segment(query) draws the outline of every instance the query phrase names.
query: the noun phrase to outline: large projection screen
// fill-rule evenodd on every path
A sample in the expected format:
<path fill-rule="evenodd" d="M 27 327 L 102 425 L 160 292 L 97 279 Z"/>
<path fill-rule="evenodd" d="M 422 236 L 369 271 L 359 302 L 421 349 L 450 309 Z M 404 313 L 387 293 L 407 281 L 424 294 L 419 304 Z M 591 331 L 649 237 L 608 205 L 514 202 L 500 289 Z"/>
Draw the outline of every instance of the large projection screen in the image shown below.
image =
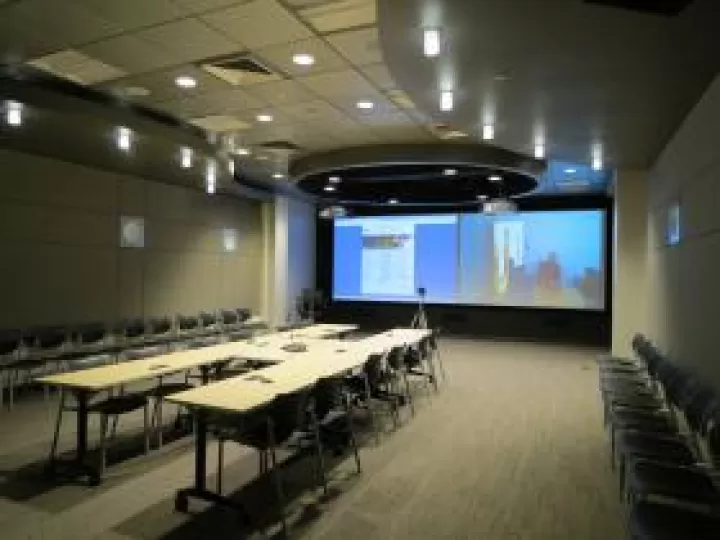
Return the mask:
<path fill-rule="evenodd" d="M 605 309 L 605 212 L 601 210 L 543 211 L 491 215 L 475 214 L 400 215 L 339 218 L 334 219 L 333 276 L 333 300 L 340 301 L 418 302 L 418 289 L 425 288 L 427 303 L 576 309 L 601 311 Z"/>

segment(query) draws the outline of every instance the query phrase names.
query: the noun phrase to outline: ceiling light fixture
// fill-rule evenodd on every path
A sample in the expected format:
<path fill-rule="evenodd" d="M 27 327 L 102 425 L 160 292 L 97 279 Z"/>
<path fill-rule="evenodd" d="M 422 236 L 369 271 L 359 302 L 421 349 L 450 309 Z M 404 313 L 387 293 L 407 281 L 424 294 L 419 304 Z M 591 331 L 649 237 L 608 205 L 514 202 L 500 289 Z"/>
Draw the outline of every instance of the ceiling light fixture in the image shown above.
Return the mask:
<path fill-rule="evenodd" d="M 206 192 L 211 195 L 216 192 L 217 176 L 217 166 L 214 160 L 210 160 L 207 165 L 206 176 Z"/>
<path fill-rule="evenodd" d="M 427 57 L 435 57 L 439 56 L 441 47 L 440 40 L 440 31 L 437 29 L 425 29 L 424 32 L 424 55 Z"/>
<path fill-rule="evenodd" d="M 250 155 L 250 150 L 246 148 L 239 148 L 235 150 L 235 152 L 237 155 L 246 156 Z"/>
<path fill-rule="evenodd" d="M 492 175 L 487 179 L 491 182 L 501 182 L 502 180 L 502 176 L 495 174 Z"/>
<path fill-rule="evenodd" d="M 337 184 L 341 182 L 341 177 L 337 176 L 330 176 L 328 179 L 328 181 L 332 184 Z"/>
<path fill-rule="evenodd" d="M 23 117 L 23 106 L 21 103 L 14 101 L 9 101 L 6 105 L 6 121 L 8 125 L 13 126 L 18 126 L 22 125 Z"/>
<path fill-rule="evenodd" d="M 495 129 L 493 124 L 484 124 L 482 128 L 482 139 L 485 140 L 493 140 L 495 136 Z"/>
<path fill-rule="evenodd" d="M 188 169 L 192 167 L 193 159 L 193 150 L 187 147 L 183 147 L 181 150 L 181 168 Z"/>
<path fill-rule="evenodd" d="M 336 187 L 332 185 L 327 185 L 324 187 L 324 191 L 329 192 L 334 192 L 336 189 Z"/>
<path fill-rule="evenodd" d="M 477 195 L 477 199 L 481 201 L 484 201 L 488 199 L 488 196 L 484 194 L 479 194 L 481 195 Z"/>
<path fill-rule="evenodd" d="M 365 110 L 369 110 L 374 108 L 374 103 L 370 101 L 364 100 L 356 102 L 356 107 L 359 109 Z"/>
<path fill-rule="evenodd" d="M 274 173 L 273 176 L 274 179 L 283 179 L 284 177 L 285 176 L 281 173 Z"/>
<path fill-rule="evenodd" d="M 399 200 L 395 198 L 392 198 L 388 200 L 388 203 L 394 205 L 399 203 Z"/>
<path fill-rule="evenodd" d="M 536 143 L 534 149 L 534 157 L 537 159 L 544 159 L 545 157 L 545 145 L 541 143 Z"/>
<path fill-rule="evenodd" d="M 453 110 L 454 106 L 454 95 L 452 91 L 442 91 L 440 98 L 440 110 L 445 112 Z"/>
<path fill-rule="evenodd" d="M 256 116 L 256 120 L 260 122 L 271 122 L 275 119 L 274 118 L 271 114 L 263 113 L 264 114 L 259 114 Z"/>
<path fill-rule="evenodd" d="M 129 127 L 121 126 L 117 128 L 116 142 L 119 149 L 123 151 L 130 151 L 132 144 L 132 132 Z"/>
<path fill-rule="evenodd" d="M 197 80 L 190 76 L 186 76 L 184 75 L 176 77 L 175 82 L 176 86 L 183 89 L 191 89 L 197 87 Z"/>
<path fill-rule="evenodd" d="M 293 61 L 296 65 L 305 66 L 312 66 L 315 62 L 315 58 L 312 54 L 306 53 L 298 53 L 293 55 Z"/>
<path fill-rule="evenodd" d="M 458 174 L 458 170 L 454 168 L 448 168 L 443 170 L 443 175 L 446 176 L 455 176 Z"/>
<path fill-rule="evenodd" d="M 233 159 L 231 157 L 228 161 L 228 171 L 230 175 L 234 177 L 235 173 L 235 163 Z"/>

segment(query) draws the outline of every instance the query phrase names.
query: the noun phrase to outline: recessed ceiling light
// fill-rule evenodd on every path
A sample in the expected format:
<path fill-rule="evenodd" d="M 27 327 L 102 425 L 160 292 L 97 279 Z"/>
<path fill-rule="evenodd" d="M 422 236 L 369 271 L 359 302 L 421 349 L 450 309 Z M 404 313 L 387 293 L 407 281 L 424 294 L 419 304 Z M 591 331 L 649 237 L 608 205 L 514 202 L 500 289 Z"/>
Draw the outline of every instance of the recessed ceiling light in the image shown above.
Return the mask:
<path fill-rule="evenodd" d="M 566 168 L 564 171 L 564 173 L 569 174 L 574 174 L 578 171 L 574 168 Z"/>
<path fill-rule="evenodd" d="M 250 154 L 250 150 L 246 148 L 238 148 L 234 151 L 237 155 L 246 156 Z"/>
<path fill-rule="evenodd" d="M 452 91 L 441 91 L 440 107 L 441 111 L 452 111 L 454 107 L 454 95 Z"/>
<path fill-rule="evenodd" d="M 599 144 L 593 145 L 592 154 L 592 159 L 591 166 L 594 171 L 599 171 L 603 169 L 603 155 L 602 148 Z"/>
<path fill-rule="evenodd" d="M 312 66 L 315 62 L 315 58 L 312 54 L 304 53 L 298 53 L 293 55 L 293 61 L 296 65 L 307 66 Z"/>
<path fill-rule="evenodd" d="M 545 145 L 541 143 L 536 143 L 534 147 L 534 157 L 537 159 L 544 159 L 545 157 Z"/>
<path fill-rule="evenodd" d="M 494 125 L 492 124 L 485 124 L 482 128 L 482 136 L 483 140 L 490 140 L 494 139 L 495 133 Z"/>
<path fill-rule="evenodd" d="M 274 179 L 280 179 L 284 178 L 284 175 L 281 173 L 274 173 L 273 176 Z"/>
<path fill-rule="evenodd" d="M 427 57 L 435 57 L 439 55 L 441 46 L 440 41 L 440 33 L 438 29 L 425 29 L 424 32 L 424 55 Z"/>
<path fill-rule="evenodd" d="M 183 147 L 181 150 L 181 168 L 187 169 L 192 167 L 193 159 L 193 150 L 187 147 Z"/>
<path fill-rule="evenodd" d="M 118 148 L 123 151 L 130 151 L 132 144 L 132 132 L 129 127 L 121 126 L 117 128 L 116 143 Z"/>
<path fill-rule="evenodd" d="M 365 110 L 369 110 L 374 108 L 374 103 L 371 101 L 363 100 L 356 102 L 356 107 L 359 109 Z"/>
<path fill-rule="evenodd" d="M 256 120 L 260 122 L 271 122 L 275 119 L 274 118 L 271 114 L 263 113 L 264 114 L 259 114 L 256 116 Z"/>
<path fill-rule="evenodd" d="M 332 185 L 328 185 L 324 186 L 324 191 L 329 192 L 334 192 L 336 189 L 336 187 Z"/>
<path fill-rule="evenodd" d="M 399 200 L 395 198 L 392 198 L 388 200 L 389 205 L 390 204 L 398 204 L 399 202 Z"/>
<path fill-rule="evenodd" d="M 483 201 L 487 200 L 488 198 L 488 196 L 484 194 L 479 194 L 481 195 L 477 195 L 477 199 Z"/>
<path fill-rule="evenodd" d="M 175 83 L 177 87 L 185 89 L 191 89 L 197 87 L 197 80 L 190 76 L 179 76 L 175 78 Z"/>
<path fill-rule="evenodd" d="M 493 79 L 494 81 L 499 82 L 505 82 L 510 80 L 511 78 L 510 76 L 502 74 L 499 74 L 493 77 Z"/>
<path fill-rule="evenodd" d="M 443 170 L 443 175 L 446 176 L 454 176 L 458 174 L 458 170 L 454 168 L 448 168 Z"/>
<path fill-rule="evenodd" d="M 23 119 L 23 106 L 20 102 L 10 101 L 6 105 L 6 121 L 8 125 L 13 126 L 21 126 Z"/>
<path fill-rule="evenodd" d="M 502 176 L 495 174 L 492 175 L 487 179 L 491 182 L 498 182 L 502 181 Z"/>
<path fill-rule="evenodd" d="M 328 181 L 332 184 L 337 184 L 341 182 L 341 177 L 337 176 L 330 176 L 328 179 Z"/>

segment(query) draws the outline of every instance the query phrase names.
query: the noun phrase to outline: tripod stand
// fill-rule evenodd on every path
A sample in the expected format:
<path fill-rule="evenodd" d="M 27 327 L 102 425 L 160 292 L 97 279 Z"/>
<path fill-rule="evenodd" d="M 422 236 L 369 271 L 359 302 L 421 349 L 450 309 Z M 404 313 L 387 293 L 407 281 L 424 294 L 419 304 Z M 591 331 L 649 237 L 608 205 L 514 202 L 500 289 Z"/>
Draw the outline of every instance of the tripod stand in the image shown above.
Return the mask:
<path fill-rule="evenodd" d="M 417 329 L 427 329 L 429 328 L 427 316 L 425 311 L 424 302 L 425 297 L 426 293 L 426 289 L 422 287 L 418 289 L 419 298 L 417 311 L 412 320 L 410 327 Z"/>

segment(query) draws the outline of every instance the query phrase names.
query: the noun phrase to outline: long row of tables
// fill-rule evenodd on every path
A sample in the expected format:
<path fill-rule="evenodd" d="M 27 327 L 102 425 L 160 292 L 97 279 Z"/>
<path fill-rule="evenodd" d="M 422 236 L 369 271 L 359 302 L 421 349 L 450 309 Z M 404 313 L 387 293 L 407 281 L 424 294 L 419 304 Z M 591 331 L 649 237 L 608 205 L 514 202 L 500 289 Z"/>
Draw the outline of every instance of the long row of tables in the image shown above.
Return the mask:
<path fill-rule="evenodd" d="M 355 341 L 335 339 L 357 329 L 356 325 L 317 324 L 308 327 L 254 337 L 244 341 L 230 342 L 197 349 L 173 352 L 141 360 L 46 376 L 38 379 L 41 383 L 61 388 L 74 394 L 76 401 L 77 434 L 74 467 L 92 477 L 92 468 L 86 464 L 87 450 L 88 400 L 96 393 L 133 383 L 197 369 L 201 370 L 203 386 L 168 396 L 167 401 L 183 406 L 193 411 L 196 417 L 196 463 L 195 486 L 181 493 L 179 507 L 191 495 L 216 501 L 217 497 L 205 489 L 207 431 L 203 419 L 209 411 L 242 414 L 271 402 L 278 395 L 306 387 L 321 379 L 346 372 L 363 365 L 370 354 L 382 353 L 394 347 L 414 344 L 429 335 L 429 330 L 395 329 Z M 232 358 L 251 360 L 267 363 L 270 367 L 219 382 L 210 382 L 210 373 Z"/>

